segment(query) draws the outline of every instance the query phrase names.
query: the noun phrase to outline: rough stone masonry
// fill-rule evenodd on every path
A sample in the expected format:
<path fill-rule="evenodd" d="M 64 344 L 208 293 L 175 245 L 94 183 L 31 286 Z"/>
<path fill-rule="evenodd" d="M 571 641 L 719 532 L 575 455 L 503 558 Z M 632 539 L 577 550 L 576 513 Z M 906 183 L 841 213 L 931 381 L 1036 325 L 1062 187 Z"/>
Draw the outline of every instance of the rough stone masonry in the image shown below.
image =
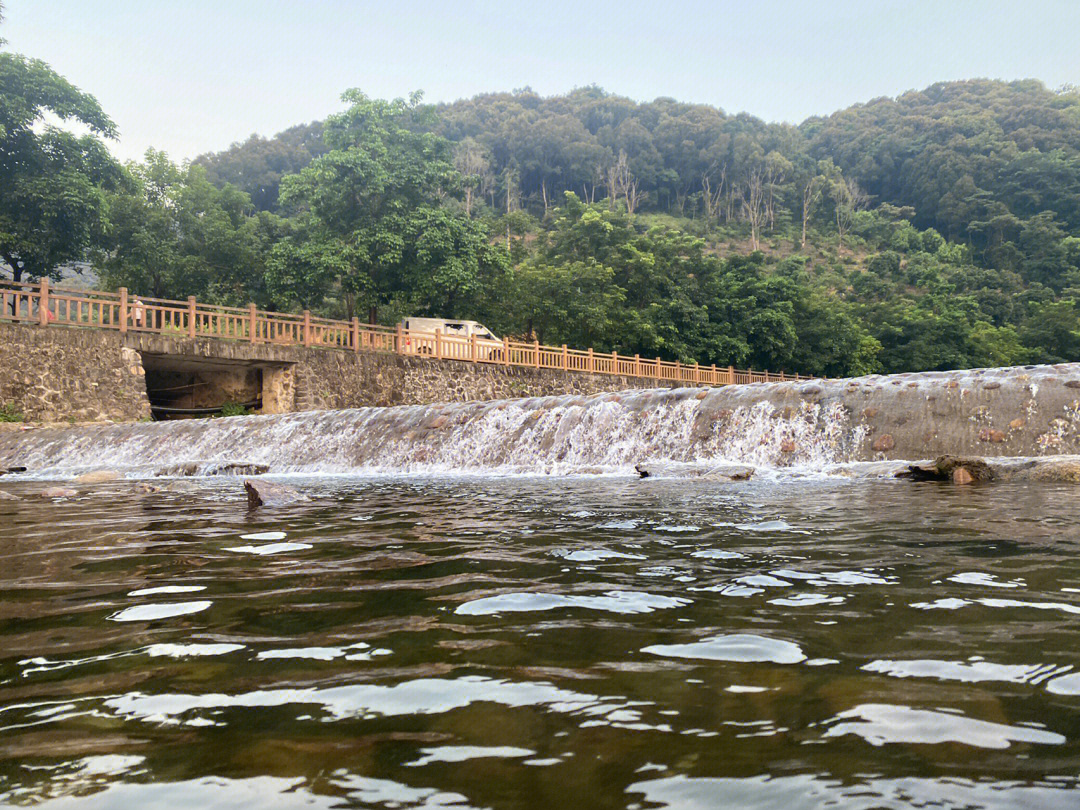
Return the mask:
<path fill-rule="evenodd" d="M 151 417 L 146 375 L 180 367 L 202 377 L 204 385 L 213 385 L 215 377 L 234 382 L 240 369 L 259 368 L 261 385 L 251 396 L 261 399 L 263 413 L 287 413 L 292 411 L 470 401 L 567 394 L 588 394 L 651 387 L 658 383 L 629 377 L 469 363 L 409 356 L 210 339 L 203 339 L 56 326 L 0 323 L 0 407 L 8 406 L 32 422 L 126 422 Z M 231 389 L 222 382 L 222 398 Z M 203 400 L 214 396 L 202 390 Z"/>

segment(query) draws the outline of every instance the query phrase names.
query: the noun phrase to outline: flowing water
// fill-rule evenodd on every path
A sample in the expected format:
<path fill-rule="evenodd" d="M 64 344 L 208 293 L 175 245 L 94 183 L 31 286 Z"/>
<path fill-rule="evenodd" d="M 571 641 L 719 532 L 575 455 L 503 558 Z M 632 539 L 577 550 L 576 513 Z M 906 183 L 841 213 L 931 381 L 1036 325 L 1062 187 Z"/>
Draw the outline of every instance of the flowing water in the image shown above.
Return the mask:
<path fill-rule="evenodd" d="M 645 390 L 593 395 L 298 413 L 266 416 L 12 432 L 0 432 L 0 466 L 25 466 L 39 476 L 61 476 L 102 465 L 150 474 L 165 466 L 188 462 L 205 471 L 223 463 L 244 462 L 266 465 L 275 473 L 472 472 L 523 473 L 626 472 L 641 461 L 703 462 L 732 461 L 746 464 L 819 469 L 828 464 L 879 459 L 921 459 L 947 453 L 1004 456 L 1080 455 L 1080 364 L 877 376 L 843 380 L 727 386 L 715 389 Z"/>
<path fill-rule="evenodd" d="M 3 488 L 24 500 L 0 502 L 0 804 L 64 808 L 829 808 L 1060 808 L 1080 806 L 1080 502 L 1067 484 L 952 486 L 778 475 L 731 483 L 604 477 L 415 475 L 284 478 L 315 497 L 310 503 L 248 512 L 238 479 L 177 479 L 158 493 L 138 494 L 129 480 L 80 487 L 78 497 L 51 501 L 35 497 L 44 482 L 4 477 Z M 167 444 L 174 426 L 161 426 L 155 463 L 213 455 Z M 39 456 L 93 466 L 76 446 L 30 445 Z M 126 458 L 131 448 L 120 444 L 98 466 Z"/>

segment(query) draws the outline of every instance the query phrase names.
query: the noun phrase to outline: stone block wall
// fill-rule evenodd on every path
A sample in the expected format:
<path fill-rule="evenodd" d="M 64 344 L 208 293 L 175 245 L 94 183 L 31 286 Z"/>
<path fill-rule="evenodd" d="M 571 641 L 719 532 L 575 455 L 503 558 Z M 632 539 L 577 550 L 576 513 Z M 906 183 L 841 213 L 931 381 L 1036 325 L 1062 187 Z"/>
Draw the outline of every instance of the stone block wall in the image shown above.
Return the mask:
<path fill-rule="evenodd" d="M 0 405 L 11 404 L 30 421 L 133 421 L 150 416 L 144 368 L 165 361 L 218 363 L 263 370 L 263 412 L 457 402 L 568 394 L 589 394 L 658 386 L 654 381 L 619 376 L 479 364 L 420 357 L 203 339 L 66 327 L 0 323 Z"/>
<path fill-rule="evenodd" d="M 28 420 L 47 422 L 70 421 L 134 421 L 151 416 L 140 354 L 125 345 L 120 333 L 100 330 L 0 323 L 0 406 L 10 405 Z"/>
<path fill-rule="evenodd" d="M 569 394 L 588 394 L 654 387 L 649 381 L 629 377 L 481 364 L 388 354 L 308 351 L 296 367 L 296 385 L 301 409 L 327 409 L 474 401 Z"/>

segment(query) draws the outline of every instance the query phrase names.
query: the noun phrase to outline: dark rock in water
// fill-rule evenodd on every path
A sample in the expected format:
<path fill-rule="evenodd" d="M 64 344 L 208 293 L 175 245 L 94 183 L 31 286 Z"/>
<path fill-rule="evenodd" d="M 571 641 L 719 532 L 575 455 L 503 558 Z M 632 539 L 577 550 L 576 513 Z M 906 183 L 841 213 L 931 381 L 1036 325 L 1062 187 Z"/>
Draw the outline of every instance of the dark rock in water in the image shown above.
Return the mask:
<path fill-rule="evenodd" d="M 192 476 L 198 474 L 198 465 L 194 462 L 185 462 L 167 466 L 159 469 L 153 474 L 157 477 Z"/>
<path fill-rule="evenodd" d="M 254 508 L 260 506 L 277 506 L 309 501 L 307 496 L 289 487 L 265 481 L 246 479 L 244 485 L 248 499 L 249 507 Z"/>
<path fill-rule="evenodd" d="M 269 466 L 247 462 L 226 462 L 217 464 L 208 464 L 201 472 L 205 476 L 248 476 L 261 475 L 269 471 Z M 154 473 L 156 477 L 188 477 L 200 475 L 199 464 L 195 462 L 184 462 L 161 468 Z"/>
<path fill-rule="evenodd" d="M 145 482 L 140 482 L 135 485 L 135 491 L 141 493 L 147 493 L 145 494 L 160 492 L 162 488 Z"/>
<path fill-rule="evenodd" d="M 67 487 L 56 486 L 47 488 L 38 493 L 39 497 L 44 498 L 67 498 L 76 496 L 78 494 L 77 490 Z"/>
<path fill-rule="evenodd" d="M 906 478 L 916 481 L 951 481 L 958 484 L 965 484 L 980 481 L 993 481 L 996 477 L 995 472 L 985 460 L 978 458 L 968 458 L 949 455 L 937 457 L 931 465 L 911 465 L 904 471 L 897 473 L 897 477 Z"/>
<path fill-rule="evenodd" d="M 10 466 L 12 467 L 0 468 L 0 476 L 11 473 L 19 473 L 26 472 L 27 468 L 24 466 Z"/>
<path fill-rule="evenodd" d="M 0 490 L 0 501 L 9 500 L 22 500 L 17 496 Z"/>
<path fill-rule="evenodd" d="M 655 477 L 662 478 L 695 478 L 719 481 L 744 481 L 750 479 L 756 470 L 752 467 L 746 465 L 728 464 L 684 463 L 658 461 L 640 463 L 634 467 L 641 478 Z"/>
<path fill-rule="evenodd" d="M 241 462 L 232 462 L 218 465 L 207 468 L 205 475 L 236 476 L 249 476 L 262 475 L 269 471 L 269 467 L 265 465 Z"/>

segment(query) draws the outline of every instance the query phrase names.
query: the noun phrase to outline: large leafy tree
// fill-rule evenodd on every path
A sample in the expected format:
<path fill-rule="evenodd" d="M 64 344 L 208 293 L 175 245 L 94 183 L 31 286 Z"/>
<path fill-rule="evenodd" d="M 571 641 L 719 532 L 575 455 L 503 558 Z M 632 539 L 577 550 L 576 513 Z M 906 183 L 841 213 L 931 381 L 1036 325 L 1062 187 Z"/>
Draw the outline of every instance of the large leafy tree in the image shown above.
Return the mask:
<path fill-rule="evenodd" d="M 102 262 L 106 283 L 157 297 L 184 298 L 192 294 L 207 302 L 240 305 L 252 300 L 264 301 L 262 269 L 268 242 L 277 235 L 276 217 L 268 213 L 254 214 L 249 195 L 228 184 L 220 189 L 208 181 L 203 166 L 177 166 L 162 152 L 149 150 L 143 163 L 131 163 L 127 169 L 131 190 L 110 196 L 111 250 Z"/>
<path fill-rule="evenodd" d="M 506 272 L 505 255 L 491 247 L 482 225 L 452 214 L 441 206 L 441 199 L 458 192 L 459 178 L 453 166 L 449 142 L 429 132 L 416 131 L 429 112 L 420 106 L 420 95 L 388 102 L 370 99 L 356 89 L 342 95 L 351 107 L 327 121 L 324 135 L 329 151 L 300 172 L 282 180 L 282 200 L 302 221 L 303 239 L 319 246 L 317 255 L 306 254 L 299 240 L 276 250 L 270 281 L 274 289 L 298 289 L 303 277 L 339 288 L 352 316 L 353 306 L 388 306 L 393 314 L 433 312 L 450 317 L 469 314 L 469 303 L 485 279 Z"/>
<path fill-rule="evenodd" d="M 111 157 L 101 138 L 115 138 L 116 127 L 94 99 L 57 74 L 44 62 L 9 53 L 0 53 L 0 257 L 16 281 L 59 275 L 61 265 L 86 259 L 93 250 L 107 245 L 108 221 L 108 191 L 119 186 L 123 176 L 119 164 Z M 88 132 L 80 136 L 53 124 L 53 120 L 82 126 Z"/>

